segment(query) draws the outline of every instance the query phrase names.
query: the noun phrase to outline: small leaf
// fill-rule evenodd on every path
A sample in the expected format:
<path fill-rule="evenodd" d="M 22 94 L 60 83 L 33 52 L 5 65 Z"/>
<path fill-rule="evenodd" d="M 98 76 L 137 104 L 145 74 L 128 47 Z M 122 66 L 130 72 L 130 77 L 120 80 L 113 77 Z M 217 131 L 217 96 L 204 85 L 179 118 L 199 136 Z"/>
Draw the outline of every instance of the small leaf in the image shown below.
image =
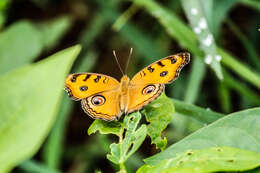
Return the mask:
<path fill-rule="evenodd" d="M 136 173 L 163 173 L 180 172 L 187 173 L 185 172 L 200 173 L 204 172 L 235 171 L 243 171 L 253 169 L 260 166 L 260 154 L 246 150 L 239 149 L 230 147 L 213 147 L 213 148 L 198 150 L 188 150 L 180 154 L 176 155 L 176 157 L 161 161 L 160 163 L 153 166 L 145 165 L 140 168 Z"/>
<path fill-rule="evenodd" d="M 107 157 L 109 160 L 116 164 L 120 164 L 123 163 L 137 150 L 144 140 L 146 136 L 147 131 L 146 129 L 146 125 L 142 125 L 141 127 L 137 129 L 137 126 L 141 118 L 141 115 L 138 111 L 127 116 L 125 116 L 122 129 L 121 130 L 121 134 L 120 139 L 118 144 L 114 143 L 110 145 L 111 150 L 111 154 L 108 154 Z M 123 134 L 125 131 L 125 136 L 123 139 Z"/>
<path fill-rule="evenodd" d="M 143 112 L 144 112 L 146 119 L 150 124 L 147 127 L 147 132 L 148 134 L 151 138 L 153 144 L 156 144 L 156 148 L 160 148 L 163 151 L 167 144 L 167 140 L 166 137 L 162 138 L 161 135 L 162 131 L 164 130 L 171 121 L 174 113 L 174 105 L 171 99 L 169 98 L 164 94 L 161 96 L 156 100 L 151 103 L 145 107 Z"/>
<path fill-rule="evenodd" d="M 96 132 L 97 131 L 98 131 L 102 134 L 114 134 L 118 136 L 120 136 L 120 130 L 122 126 L 122 122 L 116 121 L 115 121 L 107 122 L 109 121 L 99 120 L 98 119 L 94 121 L 91 125 L 88 130 L 88 135 L 90 135 Z"/>
<path fill-rule="evenodd" d="M 1 90 L 0 99 L 0 172 L 7 172 L 22 161 L 29 158 L 36 153 L 49 131 L 55 120 L 61 98 L 63 94 L 64 80 L 73 62 L 80 50 L 80 46 L 74 46 L 58 53 L 37 63 L 31 64 L 15 70 L 13 70 L 0 77 L 0 92 Z"/>
<path fill-rule="evenodd" d="M 238 148 L 260 153 L 260 134 L 259 136 L 260 128 L 260 108 L 253 108 L 255 109 L 250 109 L 239 112 L 233 113 L 220 119 L 213 123 L 199 130 L 180 141 L 167 148 L 166 150 L 147 159 L 145 159 L 145 162 L 151 165 L 156 164 L 163 160 L 172 158 L 176 156 L 176 154 L 187 150 L 188 149 L 200 149 L 212 147 L 217 146 L 226 146 Z M 207 114 L 204 115 L 207 116 Z"/>

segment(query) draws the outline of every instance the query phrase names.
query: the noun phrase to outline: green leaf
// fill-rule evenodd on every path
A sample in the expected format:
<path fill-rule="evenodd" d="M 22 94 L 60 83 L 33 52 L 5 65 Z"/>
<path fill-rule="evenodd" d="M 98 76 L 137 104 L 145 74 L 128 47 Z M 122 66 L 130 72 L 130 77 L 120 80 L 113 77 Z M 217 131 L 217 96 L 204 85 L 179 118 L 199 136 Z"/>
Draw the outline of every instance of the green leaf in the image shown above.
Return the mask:
<path fill-rule="evenodd" d="M 149 158 L 144 161 L 150 165 L 154 165 L 158 163 L 162 160 L 169 159 L 175 157 L 177 153 L 183 152 L 189 149 L 200 149 L 218 146 L 228 146 L 242 149 L 249 150 L 260 153 L 260 138 L 259 134 L 260 128 L 260 108 L 254 108 L 231 114 L 222 118 L 215 122 L 201 129 L 169 147 L 164 151 Z M 207 114 L 203 115 L 207 117 Z"/>
<path fill-rule="evenodd" d="M 42 36 L 40 32 L 33 25 L 33 24 L 28 21 L 19 21 L 12 25 L 4 31 L 5 32 L 0 33 L 0 74 L 2 75 L 7 72 L 11 70 L 19 67 L 23 65 L 28 64 L 34 60 L 40 53 L 43 47 L 42 40 Z"/>
<path fill-rule="evenodd" d="M 153 144 L 156 144 L 156 148 L 160 148 L 163 151 L 167 144 L 167 140 L 166 137 L 162 138 L 161 135 L 162 132 L 167 126 L 171 121 L 175 110 L 174 109 L 174 105 L 171 99 L 169 98 L 164 94 L 163 95 L 145 107 L 143 111 L 147 121 L 149 124 L 147 127 L 147 132 L 150 137 Z"/>
<path fill-rule="evenodd" d="M 192 68 L 189 77 L 189 79 L 185 93 L 184 101 L 187 103 L 192 103 L 196 102 L 197 99 L 199 95 L 201 89 L 202 81 L 206 74 L 206 66 L 204 62 L 200 59 L 197 56 L 192 62 Z"/>
<path fill-rule="evenodd" d="M 48 49 L 50 49 L 56 45 L 64 34 L 66 33 L 71 25 L 71 18 L 67 16 L 63 16 L 61 17 L 60 17 L 40 23 L 38 28 L 41 30 L 42 34 L 42 38 L 44 46 L 45 47 Z"/>
<path fill-rule="evenodd" d="M 8 172 L 16 165 L 35 154 L 41 145 L 44 139 L 48 133 L 55 120 L 61 98 L 63 94 L 64 80 L 73 62 L 80 50 L 80 46 L 74 46 L 58 53 L 44 60 L 34 64 L 24 66 L 24 67 L 14 70 L 0 77 L 0 90 L 2 91 L 0 97 L 0 167 L 0 172 Z"/>
<path fill-rule="evenodd" d="M 180 114 L 191 117 L 203 123 L 208 124 L 213 122 L 224 116 L 224 114 L 222 114 L 212 111 L 212 110 L 199 107 L 192 104 L 186 103 L 185 102 L 174 99 L 173 100 L 175 108 L 175 111 Z"/>
<path fill-rule="evenodd" d="M 172 38 L 176 39 L 180 45 L 184 48 L 188 48 L 195 52 L 200 53 L 200 51 L 198 51 L 197 43 L 197 39 L 194 33 L 186 26 L 182 20 L 178 19 L 178 17 L 173 13 L 167 9 L 161 6 L 156 2 L 153 0 L 133 0 L 136 5 L 142 6 L 153 16 L 158 19 L 158 20 L 166 29 L 166 30 Z"/>
<path fill-rule="evenodd" d="M 180 45 L 184 48 L 186 48 L 192 53 L 199 57 L 203 56 L 203 54 L 197 44 L 197 40 L 196 36 L 189 27 L 172 12 L 161 6 L 156 2 L 153 0 L 133 0 L 135 4 L 142 6 L 144 6 L 147 11 L 153 16 L 157 18 L 160 23 L 164 26 L 166 30 L 172 38 L 177 40 Z M 250 69 L 250 68 L 236 60 L 237 58 L 234 57 L 229 54 L 224 50 L 218 47 L 217 52 L 221 55 L 222 59 L 221 62 L 230 68 L 230 69 L 244 78 L 252 84 L 259 88 L 260 88 L 260 81 L 259 74 L 251 70 Z"/>
<path fill-rule="evenodd" d="M 121 164 L 123 163 L 137 150 L 144 140 L 147 132 L 146 125 L 142 125 L 137 130 L 137 126 L 141 118 L 141 115 L 138 111 L 127 116 L 125 116 L 122 129 L 121 130 L 121 134 L 120 139 L 118 144 L 114 143 L 110 145 L 111 150 L 111 154 L 108 154 L 107 157 L 110 161 L 116 164 Z M 124 133 L 126 134 L 124 136 L 123 132 Z"/>
<path fill-rule="evenodd" d="M 57 119 L 51 132 L 43 148 L 43 159 L 48 167 L 58 169 L 60 166 L 62 159 L 64 151 L 64 138 L 66 137 L 65 132 L 66 134 L 67 125 L 69 118 L 69 116 L 73 107 L 74 103 L 67 95 L 64 91 L 65 96 L 62 100 L 61 107 L 60 105 L 58 116 L 57 114 Z M 76 72 L 85 71 L 83 70 L 88 71 L 92 68 L 96 61 L 96 56 L 93 51 L 89 50 L 89 51 L 86 55 L 78 65 L 79 66 L 75 66 L 76 61 L 73 66 L 76 67 Z M 78 59 L 80 58 L 79 56 Z"/>
<path fill-rule="evenodd" d="M 37 162 L 33 160 L 26 160 L 28 161 L 24 161 L 19 167 L 21 169 L 29 173 L 33 173 L 31 172 L 36 173 L 60 173 L 60 172 L 54 169 L 51 169 L 47 166 Z"/>
<path fill-rule="evenodd" d="M 114 134 L 118 136 L 120 136 L 120 129 L 121 129 L 123 124 L 121 123 L 123 122 L 117 121 L 112 121 L 110 122 L 102 120 L 96 119 L 91 125 L 88 130 L 88 135 L 90 135 L 96 132 L 97 131 L 98 131 L 102 134 Z"/>
<path fill-rule="evenodd" d="M 243 171 L 253 169 L 260 166 L 260 154 L 251 151 L 245 150 L 229 147 L 213 147 L 213 148 L 198 150 L 188 150 L 182 153 L 180 153 L 173 158 L 167 159 L 169 160 L 164 160 L 154 166 L 145 165 L 140 168 L 137 173 L 167 173 L 175 172 L 182 173 L 192 172 L 193 173 L 212 172 L 227 171 Z"/>
<path fill-rule="evenodd" d="M 197 37 L 200 42 L 200 47 L 204 52 L 206 56 L 205 57 L 205 63 L 209 64 L 210 66 L 215 72 L 218 78 L 221 80 L 223 79 L 221 68 L 218 57 L 220 57 L 217 53 L 215 41 L 213 35 L 210 31 L 208 27 L 208 22 L 206 19 L 205 13 L 202 5 L 201 4 L 200 0 L 182 0 L 183 7 L 187 17 Z"/>

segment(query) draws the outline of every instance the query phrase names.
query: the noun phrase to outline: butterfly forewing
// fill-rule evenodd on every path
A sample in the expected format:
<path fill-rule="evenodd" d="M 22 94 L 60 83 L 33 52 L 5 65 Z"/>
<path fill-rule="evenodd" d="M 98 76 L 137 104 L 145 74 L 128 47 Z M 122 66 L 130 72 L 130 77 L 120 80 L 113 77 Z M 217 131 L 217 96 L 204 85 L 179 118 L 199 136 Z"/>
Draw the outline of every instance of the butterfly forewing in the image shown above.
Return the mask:
<path fill-rule="evenodd" d="M 115 79 L 109 76 L 101 74 L 91 73 L 77 73 L 73 74 L 70 74 L 66 79 L 65 85 L 65 89 L 68 93 L 71 98 L 75 100 L 80 100 L 84 98 L 88 97 L 94 94 L 105 91 L 117 89 L 119 86 L 119 82 Z"/>
<path fill-rule="evenodd" d="M 142 84 L 154 84 L 158 83 L 165 84 L 170 83 L 176 79 L 177 79 L 181 70 L 190 60 L 190 54 L 188 53 L 177 53 L 179 54 L 172 55 L 157 61 L 142 70 L 135 75 L 131 81 L 132 86 L 133 85 Z"/>
<path fill-rule="evenodd" d="M 189 62 L 190 58 L 190 53 L 180 53 L 175 55 L 169 56 L 160 60 L 159 60 L 145 68 L 136 74 L 130 82 L 129 93 L 129 99 L 128 112 L 132 112 L 140 109 L 158 97 L 164 90 L 164 84 L 170 83 L 178 78 L 180 71 L 183 67 L 185 65 Z"/>

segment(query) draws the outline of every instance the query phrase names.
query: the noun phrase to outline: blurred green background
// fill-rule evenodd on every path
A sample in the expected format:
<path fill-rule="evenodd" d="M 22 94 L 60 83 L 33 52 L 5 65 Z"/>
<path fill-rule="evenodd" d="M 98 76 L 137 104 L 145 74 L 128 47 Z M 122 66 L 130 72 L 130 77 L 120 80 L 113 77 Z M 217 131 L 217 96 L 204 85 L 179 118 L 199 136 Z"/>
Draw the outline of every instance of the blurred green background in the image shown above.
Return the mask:
<path fill-rule="evenodd" d="M 124 67 L 128 57 L 130 48 L 134 48 L 128 71 L 130 78 L 137 72 L 154 61 L 169 55 L 184 51 L 191 52 L 191 62 L 182 71 L 178 80 L 166 87 L 166 96 L 224 114 L 259 106 L 260 102 L 259 92 L 260 86 L 260 2 L 256 0 L 160 0 L 155 1 L 147 0 L 126 1 L 120 0 L 22 0 L 16 1 L 0 0 L 0 70 L 2 75 L 21 66 L 42 60 L 56 52 L 77 44 L 82 46 L 81 51 L 72 68 L 71 73 L 78 72 L 93 72 L 107 74 L 120 80 L 121 74 L 112 56 L 112 50 L 116 50 L 120 64 Z M 12 172 L 16 173 L 53 172 L 78 173 L 99 171 L 106 172 L 115 172 L 116 166 L 106 159 L 106 155 L 109 151 L 109 145 L 115 138 L 98 134 L 87 136 L 87 129 L 93 121 L 81 108 L 80 103 L 71 101 L 64 92 L 57 112 L 55 122 L 50 125 L 51 130 L 38 151 L 32 158 L 18 165 Z M 204 123 L 192 118 L 178 114 L 179 104 L 175 104 L 177 112 L 172 122 L 163 134 L 168 137 L 168 143 L 172 144 L 205 125 Z M 148 137 L 135 155 L 130 158 L 126 165 L 131 173 L 143 164 L 143 159 L 158 152 Z M 211 45 L 204 44 L 207 38 L 211 40 Z M 206 20 L 206 29 L 204 28 L 202 19 Z"/>

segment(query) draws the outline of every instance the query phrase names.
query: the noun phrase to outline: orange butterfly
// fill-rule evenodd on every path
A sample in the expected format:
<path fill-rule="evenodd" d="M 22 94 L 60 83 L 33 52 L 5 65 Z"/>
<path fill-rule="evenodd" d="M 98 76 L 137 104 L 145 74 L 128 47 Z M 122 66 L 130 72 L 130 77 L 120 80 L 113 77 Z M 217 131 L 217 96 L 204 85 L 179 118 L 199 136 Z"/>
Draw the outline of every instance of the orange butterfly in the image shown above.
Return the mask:
<path fill-rule="evenodd" d="M 124 74 L 119 83 L 115 78 L 106 75 L 94 73 L 80 73 L 70 74 L 66 79 L 66 85 L 65 89 L 73 100 L 81 100 L 83 110 L 91 117 L 97 119 L 103 119 L 107 121 L 118 120 L 123 113 L 127 114 L 142 109 L 146 105 L 158 97 L 164 90 L 165 84 L 171 83 L 178 77 L 181 70 L 190 60 L 190 53 L 179 53 L 164 58 L 153 63 L 139 72 L 130 80 L 128 76 Z"/>

